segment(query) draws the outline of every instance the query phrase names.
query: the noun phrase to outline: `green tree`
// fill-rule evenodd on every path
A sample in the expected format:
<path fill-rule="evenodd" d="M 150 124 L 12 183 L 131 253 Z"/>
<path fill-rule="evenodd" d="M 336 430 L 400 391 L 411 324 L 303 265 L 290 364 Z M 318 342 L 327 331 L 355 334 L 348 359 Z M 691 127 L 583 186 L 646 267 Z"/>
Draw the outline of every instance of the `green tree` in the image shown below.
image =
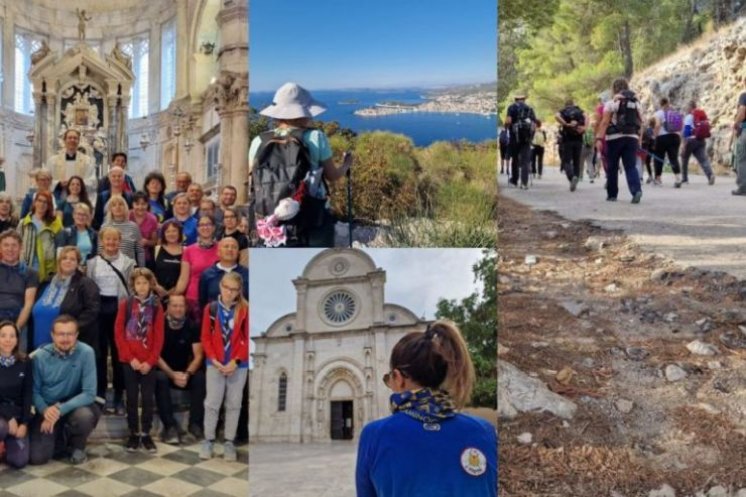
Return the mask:
<path fill-rule="evenodd" d="M 482 259 L 473 266 L 474 280 L 482 283 L 481 293 L 476 292 L 460 301 L 441 299 L 437 305 L 436 319 L 450 319 L 459 326 L 466 341 L 475 367 L 477 379 L 471 401 L 471 406 L 496 408 L 497 372 L 496 367 L 497 333 L 497 275 L 496 268 L 497 256 L 494 250 L 484 250 Z"/>

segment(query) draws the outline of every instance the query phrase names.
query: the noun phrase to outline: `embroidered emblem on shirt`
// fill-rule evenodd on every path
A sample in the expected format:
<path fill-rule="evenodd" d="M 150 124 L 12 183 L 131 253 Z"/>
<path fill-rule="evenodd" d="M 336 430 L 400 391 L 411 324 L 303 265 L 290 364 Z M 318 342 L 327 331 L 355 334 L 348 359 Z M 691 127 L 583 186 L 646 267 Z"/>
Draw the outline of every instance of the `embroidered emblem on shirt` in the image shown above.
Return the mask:
<path fill-rule="evenodd" d="M 486 472 L 487 466 L 487 461 L 485 456 L 478 448 L 469 447 L 462 452 L 461 459 L 461 463 L 462 467 L 466 473 L 472 476 L 480 476 Z"/>

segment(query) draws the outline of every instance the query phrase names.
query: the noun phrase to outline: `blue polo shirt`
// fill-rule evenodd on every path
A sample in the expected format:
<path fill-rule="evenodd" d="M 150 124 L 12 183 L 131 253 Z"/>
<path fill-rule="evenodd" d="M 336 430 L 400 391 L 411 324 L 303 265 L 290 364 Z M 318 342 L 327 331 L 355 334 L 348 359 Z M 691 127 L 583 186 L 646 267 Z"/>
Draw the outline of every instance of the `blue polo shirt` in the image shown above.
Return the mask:
<path fill-rule="evenodd" d="M 497 440 L 495 428 L 485 420 L 464 414 L 459 414 L 438 424 L 440 430 L 427 429 L 423 423 L 403 413 L 396 413 L 388 417 L 371 423 L 363 429 L 359 442 L 356 476 L 357 497 L 451 497 L 458 496 L 481 497 L 497 497 Z"/>

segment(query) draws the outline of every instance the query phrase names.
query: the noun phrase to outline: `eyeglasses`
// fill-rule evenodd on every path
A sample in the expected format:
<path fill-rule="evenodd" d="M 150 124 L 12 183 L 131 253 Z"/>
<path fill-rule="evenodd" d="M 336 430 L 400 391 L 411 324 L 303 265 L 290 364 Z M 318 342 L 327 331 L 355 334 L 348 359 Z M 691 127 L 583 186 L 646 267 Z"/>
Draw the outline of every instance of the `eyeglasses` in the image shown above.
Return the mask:
<path fill-rule="evenodd" d="M 222 288 L 228 291 L 230 291 L 236 293 L 241 291 L 241 288 L 239 287 L 231 287 L 223 285 Z"/>
<path fill-rule="evenodd" d="M 200 223 L 199 222 L 198 227 L 212 227 L 215 226 L 211 223 Z"/>

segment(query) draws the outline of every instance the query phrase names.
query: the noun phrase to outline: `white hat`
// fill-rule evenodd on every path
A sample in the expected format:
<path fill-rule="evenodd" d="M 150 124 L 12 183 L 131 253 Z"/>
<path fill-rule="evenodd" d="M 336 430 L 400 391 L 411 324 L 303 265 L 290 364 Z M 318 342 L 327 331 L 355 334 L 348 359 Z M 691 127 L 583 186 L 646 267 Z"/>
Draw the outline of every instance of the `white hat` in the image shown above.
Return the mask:
<path fill-rule="evenodd" d="M 309 91 L 294 83 L 286 83 L 278 89 L 274 96 L 273 103 L 260 112 L 262 115 L 277 119 L 288 119 L 309 118 L 317 116 L 327 110 L 325 105 L 313 99 Z"/>

